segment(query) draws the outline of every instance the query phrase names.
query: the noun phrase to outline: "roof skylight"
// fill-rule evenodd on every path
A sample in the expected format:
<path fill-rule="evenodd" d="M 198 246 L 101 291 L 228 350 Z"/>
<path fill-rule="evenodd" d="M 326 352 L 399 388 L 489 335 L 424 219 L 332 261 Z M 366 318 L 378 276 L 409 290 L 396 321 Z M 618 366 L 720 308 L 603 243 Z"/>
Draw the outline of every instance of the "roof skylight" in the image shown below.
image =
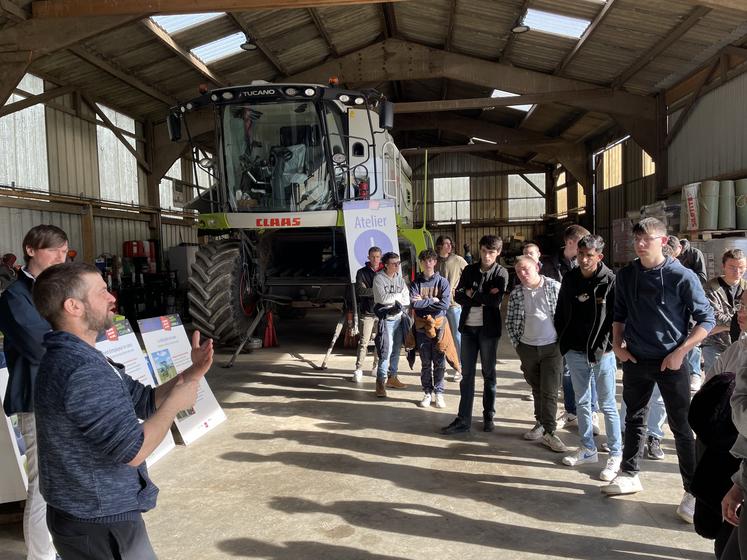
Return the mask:
<path fill-rule="evenodd" d="M 240 45 L 247 41 L 244 32 L 238 32 L 199 46 L 190 51 L 207 65 L 214 62 L 242 52 Z"/>
<path fill-rule="evenodd" d="M 169 34 L 173 34 L 225 15 L 225 12 L 212 12 L 208 13 L 199 13 L 179 15 L 156 16 L 152 16 L 151 19 Z"/>
<path fill-rule="evenodd" d="M 491 95 L 491 98 L 504 97 L 512 97 L 518 95 L 516 94 L 497 89 L 494 89 Z M 522 104 L 518 105 L 514 105 L 508 106 L 511 108 L 525 112 L 531 111 L 532 105 L 530 104 Z"/>
<path fill-rule="evenodd" d="M 532 31 L 538 31 L 577 39 L 581 37 L 591 22 L 589 20 L 571 17 L 535 9 L 529 8 L 525 16 L 522 21 L 525 25 L 529 26 Z"/>

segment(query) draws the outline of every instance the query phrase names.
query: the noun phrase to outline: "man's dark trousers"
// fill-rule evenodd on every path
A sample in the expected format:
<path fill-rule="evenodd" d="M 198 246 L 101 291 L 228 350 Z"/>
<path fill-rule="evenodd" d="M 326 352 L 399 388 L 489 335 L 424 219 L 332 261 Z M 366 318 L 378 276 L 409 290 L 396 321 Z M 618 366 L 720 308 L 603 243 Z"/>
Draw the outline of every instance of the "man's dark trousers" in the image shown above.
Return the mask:
<path fill-rule="evenodd" d="M 63 560 L 156 560 L 157 558 L 150 543 L 142 516 L 138 514 L 135 519 L 130 520 L 102 523 L 78 521 L 51 507 L 47 507 L 47 524 L 57 551 Z"/>
<path fill-rule="evenodd" d="M 495 413 L 496 383 L 496 362 L 499 337 L 485 335 L 482 327 L 475 327 L 463 326 L 461 345 L 461 351 L 462 379 L 460 383 L 460 401 L 458 411 L 458 417 L 466 426 L 471 426 L 475 385 L 476 365 L 478 354 L 480 358 L 482 374 L 484 379 L 483 400 L 483 418 L 492 420 Z"/>
<path fill-rule="evenodd" d="M 690 380 L 685 362 L 678 370 L 670 370 L 660 371 L 662 360 L 650 360 L 638 359 L 638 364 L 627 361 L 623 363 L 623 398 L 626 408 L 624 449 L 621 470 L 627 473 L 635 474 L 639 472 L 639 461 L 643 454 L 646 434 L 646 417 L 648 410 L 648 404 L 655 384 L 658 384 L 665 406 L 670 428 L 674 436 L 680 471 L 685 491 L 689 491 L 696 464 L 695 440 L 688 422 L 688 414 L 690 402 Z"/>
<path fill-rule="evenodd" d="M 556 420 L 558 395 L 563 373 L 563 366 L 564 362 L 557 343 L 540 346 L 529 345 L 520 342 L 516 349 L 520 359 L 522 371 L 525 379 L 532 389 L 534 400 L 534 412 L 536 421 L 543 427 L 546 433 L 553 434 L 557 426 Z"/>

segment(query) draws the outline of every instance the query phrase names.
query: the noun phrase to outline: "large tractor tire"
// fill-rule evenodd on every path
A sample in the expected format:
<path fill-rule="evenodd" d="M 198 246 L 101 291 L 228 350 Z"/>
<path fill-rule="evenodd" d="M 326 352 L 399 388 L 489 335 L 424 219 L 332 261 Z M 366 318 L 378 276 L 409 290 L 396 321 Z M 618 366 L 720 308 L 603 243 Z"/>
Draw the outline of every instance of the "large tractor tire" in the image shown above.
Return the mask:
<path fill-rule="evenodd" d="M 195 327 L 205 335 L 210 337 L 217 343 L 224 345 L 236 345 L 245 334 L 256 312 L 255 300 L 250 278 L 247 278 L 241 263 L 241 246 L 238 240 L 224 240 L 209 243 L 198 250 L 189 283 L 188 297 L 190 304 L 190 311 Z"/>

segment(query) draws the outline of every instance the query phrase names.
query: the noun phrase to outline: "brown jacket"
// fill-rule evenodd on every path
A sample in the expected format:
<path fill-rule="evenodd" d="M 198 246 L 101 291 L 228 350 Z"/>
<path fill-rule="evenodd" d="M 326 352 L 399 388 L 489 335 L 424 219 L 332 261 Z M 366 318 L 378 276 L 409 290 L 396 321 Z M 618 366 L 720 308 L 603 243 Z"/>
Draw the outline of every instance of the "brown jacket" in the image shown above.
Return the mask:
<path fill-rule="evenodd" d="M 461 373 L 461 367 L 458 354 L 452 336 L 448 321 L 443 316 L 435 319 L 428 315 L 422 318 L 416 316 L 413 328 L 407 335 L 405 342 L 405 346 L 407 349 L 416 347 L 414 331 L 419 330 L 424 331 L 429 338 L 434 338 L 438 337 L 437 347 L 440 352 L 444 353 L 446 360 L 452 368 Z"/>

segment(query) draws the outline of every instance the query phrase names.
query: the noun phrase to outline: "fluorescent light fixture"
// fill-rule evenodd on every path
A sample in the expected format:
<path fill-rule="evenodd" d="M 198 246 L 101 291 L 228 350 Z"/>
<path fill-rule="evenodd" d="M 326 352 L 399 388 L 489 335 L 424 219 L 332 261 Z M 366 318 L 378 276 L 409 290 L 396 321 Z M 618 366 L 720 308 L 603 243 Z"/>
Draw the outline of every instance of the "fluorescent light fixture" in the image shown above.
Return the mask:
<path fill-rule="evenodd" d="M 243 32 L 238 32 L 233 34 L 199 46 L 191 50 L 191 53 L 196 56 L 206 64 L 209 64 L 236 54 L 243 52 L 242 45 L 246 42 L 246 38 Z"/>
<path fill-rule="evenodd" d="M 491 98 L 495 98 L 502 97 L 500 98 L 508 97 L 512 97 L 518 95 L 516 94 L 497 89 L 494 89 L 491 95 Z M 532 105 L 530 104 L 521 104 L 517 105 L 508 106 L 511 108 L 525 112 L 531 111 Z"/>
<path fill-rule="evenodd" d="M 589 20 L 571 17 L 535 9 L 529 8 L 522 21 L 523 24 L 529 27 L 533 30 L 577 39 L 581 37 L 591 22 Z"/>
<path fill-rule="evenodd" d="M 225 15 L 225 12 L 211 12 L 209 13 L 200 13 L 179 15 L 157 16 L 153 16 L 149 18 L 157 24 L 168 33 L 172 34 L 194 27 L 198 25 Z"/>
<path fill-rule="evenodd" d="M 490 140 L 477 137 L 474 137 L 470 138 L 470 143 L 473 144 L 476 142 L 486 143 L 491 144 L 497 144 L 497 142 L 495 141 Z"/>

